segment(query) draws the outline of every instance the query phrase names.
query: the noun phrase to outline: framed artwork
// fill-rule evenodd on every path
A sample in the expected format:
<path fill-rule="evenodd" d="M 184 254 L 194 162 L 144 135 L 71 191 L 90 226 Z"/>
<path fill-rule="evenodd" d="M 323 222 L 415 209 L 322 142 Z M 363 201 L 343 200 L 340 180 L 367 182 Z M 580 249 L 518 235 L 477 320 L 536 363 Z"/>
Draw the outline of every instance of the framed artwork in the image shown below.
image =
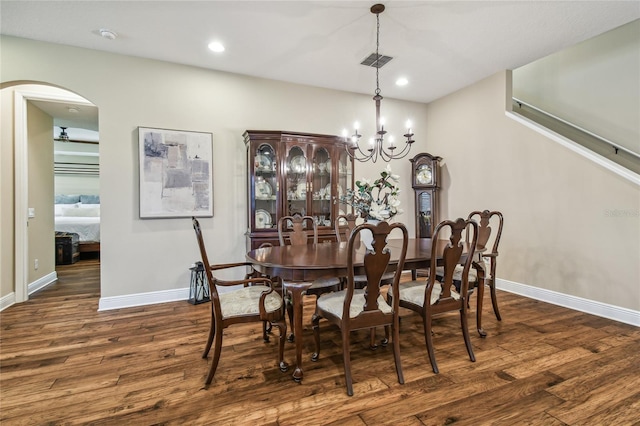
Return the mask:
<path fill-rule="evenodd" d="M 201 217 L 213 217 L 212 138 L 211 133 L 138 127 L 139 139 L 139 196 L 140 218 L 172 218 L 196 216 Z"/>

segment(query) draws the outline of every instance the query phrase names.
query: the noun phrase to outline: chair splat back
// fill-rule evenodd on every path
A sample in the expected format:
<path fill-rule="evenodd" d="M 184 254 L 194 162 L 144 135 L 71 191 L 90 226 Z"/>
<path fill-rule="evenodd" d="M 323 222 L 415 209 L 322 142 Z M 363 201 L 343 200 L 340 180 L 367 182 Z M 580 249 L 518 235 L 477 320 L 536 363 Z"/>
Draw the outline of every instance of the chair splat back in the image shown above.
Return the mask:
<path fill-rule="evenodd" d="M 461 263 L 463 252 L 463 247 L 462 232 L 471 230 L 471 237 L 468 241 L 469 247 L 467 255 L 463 265 L 463 281 L 459 293 L 465 295 L 468 293 L 468 273 L 473 261 L 473 255 L 476 249 L 478 234 L 478 227 L 476 222 L 470 219 L 466 220 L 459 218 L 454 221 L 444 221 L 437 225 L 434 231 L 433 241 L 437 241 L 447 227 L 450 231 L 450 235 L 449 240 L 442 254 L 442 265 L 444 272 L 442 277 L 440 298 L 436 304 L 442 303 L 446 300 L 452 298 L 452 288 L 454 288 L 454 276 L 457 265 Z M 429 274 L 427 289 L 429 293 L 429 299 L 437 278 L 436 274 Z M 436 270 L 435 265 L 437 257 L 437 246 L 433 244 L 431 263 L 432 270 Z"/>
<path fill-rule="evenodd" d="M 303 216 L 295 213 L 294 215 L 281 217 L 278 222 L 278 232 L 280 245 L 284 246 L 287 242 L 291 245 L 301 245 L 308 244 L 310 237 L 315 245 L 318 241 L 318 236 L 317 225 L 313 217 L 309 216 Z"/>
<path fill-rule="evenodd" d="M 403 236 L 403 243 L 396 271 L 393 275 L 392 291 L 397 291 L 401 273 L 404 267 L 406 252 L 408 244 L 408 234 L 405 226 L 399 223 L 389 224 L 383 221 L 376 225 L 368 223 L 364 223 L 355 227 L 352 231 L 349 240 L 348 251 L 351 255 L 347 262 L 348 271 L 346 293 L 344 304 L 345 313 L 349 306 L 356 288 L 354 270 L 355 252 L 359 245 L 359 237 L 362 231 L 368 229 L 373 235 L 373 251 L 367 250 L 364 254 L 364 269 L 367 283 L 364 288 L 365 302 L 363 313 L 375 311 L 380 315 L 386 315 L 379 309 L 378 302 L 381 295 L 381 288 L 384 283 L 383 277 L 389 265 L 391 254 L 386 239 L 393 229 L 400 229 Z M 393 312 L 397 312 L 398 297 L 392 297 Z M 367 318 L 367 326 L 371 327 L 371 319 Z M 389 319 L 381 318 L 381 326 Z M 343 321 L 350 321 L 346 317 Z"/>
<path fill-rule="evenodd" d="M 497 254 L 503 226 L 503 221 L 504 221 L 502 213 L 498 211 L 493 211 L 485 210 L 483 211 L 474 211 L 469 214 L 468 219 L 473 219 L 477 221 L 479 225 L 478 230 L 477 251 L 481 252 L 485 250 L 492 233 L 491 221 L 493 217 L 498 217 L 498 229 L 494 238 L 491 253 Z"/>
<path fill-rule="evenodd" d="M 338 242 L 347 242 L 352 231 L 357 226 L 356 222 L 358 218 L 358 216 L 352 213 L 347 214 L 343 214 L 337 216 L 334 222 L 334 226 L 336 237 Z M 360 241 L 359 234 L 356 241 L 356 245 L 358 245 Z"/>

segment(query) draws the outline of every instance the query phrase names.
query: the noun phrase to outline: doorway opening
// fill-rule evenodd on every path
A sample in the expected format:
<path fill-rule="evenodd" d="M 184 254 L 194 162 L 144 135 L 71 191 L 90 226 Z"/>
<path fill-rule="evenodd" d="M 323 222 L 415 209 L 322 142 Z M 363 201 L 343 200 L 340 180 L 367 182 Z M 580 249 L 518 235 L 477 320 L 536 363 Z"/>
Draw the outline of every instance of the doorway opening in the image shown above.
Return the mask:
<path fill-rule="evenodd" d="M 72 92 L 45 84 L 2 84 L 3 96 L 13 96 L 14 164 L 14 203 L 13 207 L 14 231 L 13 270 L 15 302 L 23 302 L 34 292 L 56 280 L 55 263 L 55 224 L 56 211 L 55 204 L 56 180 L 54 156 L 56 139 L 60 127 L 85 129 L 98 133 L 98 109 L 92 102 Z M 99 198 L 99 172 L 92 175 L 95 182 L 91 185 L 95 190 L 83 190 Z M 99 165 L 99 145 L 96 140 L 97 152 L 89 155 L 85 153 L 78 156 L 86 158 L 93 157 Z M 68 153 L 87 151 L 79 149 Z M 42 232 L 34 232 L 37 227 Z"/>

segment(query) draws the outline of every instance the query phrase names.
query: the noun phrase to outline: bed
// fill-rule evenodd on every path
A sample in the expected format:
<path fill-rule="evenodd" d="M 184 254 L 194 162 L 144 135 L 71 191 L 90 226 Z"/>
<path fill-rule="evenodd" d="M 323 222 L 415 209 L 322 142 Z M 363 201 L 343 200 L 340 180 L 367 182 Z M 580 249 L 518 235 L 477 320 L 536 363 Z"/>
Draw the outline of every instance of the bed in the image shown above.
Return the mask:
<path fill-rule="evenodd" d="M 100 252 L 100 211 L 99 196 L 95 195 L 55 195 L 55 222 L 54 227 L 55 231 L 79 234 L 79 252 Z"/>

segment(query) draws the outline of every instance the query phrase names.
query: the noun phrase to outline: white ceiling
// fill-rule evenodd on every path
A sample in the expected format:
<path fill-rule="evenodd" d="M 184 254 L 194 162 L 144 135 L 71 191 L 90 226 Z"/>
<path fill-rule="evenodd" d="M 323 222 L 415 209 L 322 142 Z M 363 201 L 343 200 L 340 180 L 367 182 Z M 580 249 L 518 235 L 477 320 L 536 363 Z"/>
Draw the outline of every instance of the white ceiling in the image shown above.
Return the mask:
<path fill-rule="evenodd" d="M 375 15 L 368 10 L 374 1 L 22 1 L 1 0 L 0 5 L 0 33 L 20 37 L 172 62 L 307 85 L 374 95 L 376 70 L 359 63 L 375 49 Z M 380 53 L 395 58 L 380 70 L 380 87 L 384 97 L 423 102 L 430 102 L 504 69 L 514 69 L 636 19 L 640 18 L 640 1 L 411 1 L 389 0 L 385 2 L 386 10 L 380 16 Z M 214 54 L 207 49 L 207 44 L 214 39 L 222 41 L 227 48 L 223 54 Z M 102 27 L 118 33 L 116 40 L 109 40 L 98 35 Z M 397 87 L 394 81 L 400 76 L 408 77 L 409 85 Z"/>

